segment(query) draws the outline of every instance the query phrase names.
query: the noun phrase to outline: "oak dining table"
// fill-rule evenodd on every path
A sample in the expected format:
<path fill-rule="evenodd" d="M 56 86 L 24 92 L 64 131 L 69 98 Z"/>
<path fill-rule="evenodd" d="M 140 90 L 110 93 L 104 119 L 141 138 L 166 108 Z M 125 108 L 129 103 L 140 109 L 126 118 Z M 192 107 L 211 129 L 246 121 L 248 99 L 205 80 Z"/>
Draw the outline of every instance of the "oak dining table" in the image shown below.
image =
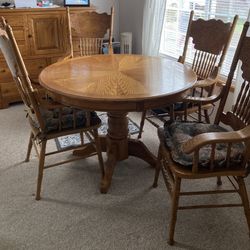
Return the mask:
<path fill-rule="evenodd" d="M 134 156 L 142 159 L 152 166 L 156 166 L 156 158 L 147 148 L 141 140 L 133 139 L 128 137 L 128 122 L 127 113 L 133 111 L 141 111 L 164 106 L 182 100 L 186 93 L 195 83 L 197 79 L 195 74 L 191 68 L 182 64 L 165 58 L 144 56 L 140 55 L 114 54 L 112 55 L 98 55 L 78 57 L 58 62 L 47 67 L 42 71 L 39 77 L 40 84 L 47 89 L 53 99 L 63 104 L 88 110 L 103 111 L 107 112 L 108 118 L 108 131 L 106 136 L 101 138 L 102 150 L 107 152 L 107 158 L 105 164 L 105 173 L 101 183 L 100 191 L 105 194 L 110 187 L 114 170 L 118 162 L 126 159 L 130 156 Z M 75 153 L 78 154 L 84 154 L 84 150 Z"/>

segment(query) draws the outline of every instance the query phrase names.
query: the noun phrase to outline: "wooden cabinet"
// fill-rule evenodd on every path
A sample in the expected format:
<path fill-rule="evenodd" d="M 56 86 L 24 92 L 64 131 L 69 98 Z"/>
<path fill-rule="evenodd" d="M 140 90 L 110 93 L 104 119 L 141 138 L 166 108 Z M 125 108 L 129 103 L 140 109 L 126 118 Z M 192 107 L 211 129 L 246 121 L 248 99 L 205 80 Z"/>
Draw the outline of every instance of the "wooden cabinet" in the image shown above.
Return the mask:
<path fill-rule="evenodd" d="M 37 80 L 39 74 L 43 68 L 57 60 L 57 58 L 64 56 L 68 50 L 69 46 L 68 31 L 67 25 L 66 10 L 65 8 L 52 8 L 48 9 L 37 8 L 33 9 L 4 9 L 0 10 L 0 16 L 3 16 L 12 27 L 18 45 L 31 78 Z M 0 52 L 0 108 L 6 108 L 10 103 L 14 102 L 21 101 L 18 91 L 3 57 Z M 83 12 L 96 10 L 92 7 L 87 8 L 74 8 L 73 12 Z"/>

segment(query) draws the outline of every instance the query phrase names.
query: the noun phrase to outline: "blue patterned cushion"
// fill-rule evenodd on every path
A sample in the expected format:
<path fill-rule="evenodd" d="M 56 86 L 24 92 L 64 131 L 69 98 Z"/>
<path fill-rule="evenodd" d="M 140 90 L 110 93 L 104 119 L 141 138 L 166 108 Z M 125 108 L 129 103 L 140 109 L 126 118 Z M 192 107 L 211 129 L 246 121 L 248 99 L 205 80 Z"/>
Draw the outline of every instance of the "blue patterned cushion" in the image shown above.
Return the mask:
<path fill-rule="evenodd" d="M 195 103 L 187 103 L 187 107 L 185 107 L 183 102 L 178 102 L 174 104 L 174 111 L 183 111 L 183 113 L 186 108 L 191 108 L 195 106 L 197 106 L 197 107 L 199 106 Z M 171 107 L 167 106 L 163 108 L 152 109 L 153 112 L 158 115 L 164 114 L 168 112 L 169 114 L 170 110 L 170 108 Z"/>
<path fill-rule="evenodd" d="M 226 132 L 227 130 L 217 125 L 211 124 L 198 123 L 188 122 L 176 122 L 164 125 L 165 140 L 166 146 L 170 149 L 172 158 L 175 162 L 180 164 L 184 166 L 191 167 L 193 164 L 193 154 L 187 154 L 183 152 L 183 144 L 195 136 L 203 133 L 214 132 Z M 216 144 L 215 157 L 215 162 L 214 160 L 215 167 L 221 167 L 225 166 L 226 161 L 225 161 L 227 153 L 227 144 L 221 143 Z M 242 159 L 242 154 L 244 151 L 244 145 L 241 143 L 234 143 L 231 149 L 230 162 L 234 164 L 239 164 Z M 199 154 L 199 165 L 204 168 L 208 168 L 209 167 L 211 151 L 211 145 L 206 145 L 200 149 Z"/>
<path fill-rule="evenodd" d="M 61 116 L 62 114 L 61 121 L 61 128 L 62 130 L 73 129 L 74 127 L 74 116 L 73 112 L 75 111 L 76 121 L 76 128 L 81 128 L 85 126 L 86 124 L 86 119 L 85 112 L 84 110 L 69 108 L 71 107 L 63 107 L 61 110 Z M 52 132 L 59 130 L 60 126 L 60 122 L 59 117 L 60 110 L 59 109 L 56 109 L 52 110 L 41 110 L 42 117 L 45 119 L 46 132 Z M 96 112 L 90 112 L 91 116 L 90 123 L 91 125 L 95 125 L 99 123 L 101 123 L 101 121 L 97 115 Z"/>

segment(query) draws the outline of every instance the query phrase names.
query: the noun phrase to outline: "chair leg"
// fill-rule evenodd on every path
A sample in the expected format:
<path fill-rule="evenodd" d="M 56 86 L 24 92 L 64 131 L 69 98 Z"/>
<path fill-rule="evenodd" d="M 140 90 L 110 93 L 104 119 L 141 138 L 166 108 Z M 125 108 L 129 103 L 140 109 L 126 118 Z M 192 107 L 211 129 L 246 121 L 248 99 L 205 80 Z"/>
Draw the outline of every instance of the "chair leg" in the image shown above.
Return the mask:
<path fill-rule="evenodd" d="M 218 186 L 222 185 L 222 183 L 221 176 L 218 176 L 217 179 L 217 184 Z"/>
<path fill-rule="evenodd" d="M 173 195 L 172 199 L 172 203 L 171 220 L 170 224 L 169 235 L 168 244 L 173 245 L 174 243 L 174 236 L 175 228 L 177 217 L 177 213 L 178 209 L 179 199 L 181 183 L 181 178 L 177 177 L 176 177 L 174 185 Z"/>
<path fill-rule="evenodd" d="M 184 120 L 186 123 L 188 114 L 187 111 L 187 107 L 188 105 L 185 101 L 183 104 L 184 112 Z M 183 117 L 182 119 L 183 115 L 182 117 L 181 115 L 181 122 L 183 119 Z"/>
<path fill-rule="evenodd" d="M 83 132 L 80 132 L 81 144 L 82 146 L 84 143 L 84 136 Z"/>
<path fill-rule="evenodd" d="M 98 135 L 98 131 L 97 129 L 93 129 L 93 133 L 94 135 L 96 148 L 99 162 L 100 170 L 101 168 L 102 177 L 104 177 L 104 174 L 105 172 L 103 159 L 101 149 L 100 139 Z"/>
<path fill-rule="evenodd" d="M 239 186 L 239 190 L 242 201 L 244 208 L 244 210 L 247 221 L 249 233 L 249 238 L 250 236 L 250 209 L 248 196 L 245 184 L 243 177 L 239 177 L 237 178 Z"/>
<path fill-rule="evenodd" d="M 171 122 L 176 120 L 176 118 L 174 110 L 174 104 L 170 104 L 172 105 L 169 105 L 169 110 L 170 120 Z"/>
<path fill-rule="evenodd" d="M 34 136 L 33 132 L 31 132 L 30 135 L 28 147 L 26 156 L 25 161 L 25 162 L 29 162 L 31 152 L 33 144 L 33 140 Z"/>
<path fill-rule="evenodd" d="M 200 112 L 202 112 L 201 108 L 201 104 L 199 104 L 198 107 L 198 122 L 201 122 L 202 118 L 202 113 Z"/>
<path fill-rule="evenodd" d="M 41 147 L 39 159 L 39 163 L 38 176 L 37 185 L 36 200 L 40 200 L 41 199 L 40 192 L 41 194 L 41 189 L 43 176 L 44 164 L 45 160 L 46 146 L 47 140 L 45 140 L 41 142 Z"/>
<path fill-rule="evenodd" d="M 157 161 L 157 163 L 155 167 L 155 175 L 153 184 L 153 188 L 156 188 L 158 185 L 158 181 L 159 175 L 161 168 L 161 159 L 162 161 L 161 147 L 159 147 Z"/>
<path fill-rule="evenodd" d="M 142 112 L 141 120 L 140 125 L 138 137 L 138 139 L 140 139 L 142 135 L 144 125 L 147 111 L 146 110 Z"/>
<path fill-rule="evenodd" d="M 204 110 L 204 114 L 206 123 L 209 123 L 210 125 L 210 119 L 208 114 L 208 110 Z"/>

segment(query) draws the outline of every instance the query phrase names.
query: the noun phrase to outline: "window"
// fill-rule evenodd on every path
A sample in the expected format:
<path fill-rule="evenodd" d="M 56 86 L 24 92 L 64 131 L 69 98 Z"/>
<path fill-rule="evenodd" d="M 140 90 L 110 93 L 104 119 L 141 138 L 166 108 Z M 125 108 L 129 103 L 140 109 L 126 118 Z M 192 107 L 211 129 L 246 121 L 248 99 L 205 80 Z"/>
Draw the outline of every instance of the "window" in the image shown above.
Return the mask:
<path fill-rule="evenodd" d="M 202 18 L 205 19 L 209 19 L 214 18 L 223 20 L 225 22 L 231 22 L 236 14 L 238 14 L 239 18 L 225 59 L 221 70 L 221 74 L 226 76 L 230 69 L 230 67 L 234 54 L 243 26 L 243 25 L 247 18 L 250 5 L 250 0 L 178 0 L 167 0 L 166 10 L 164 23 L 161 40 L 160 53 L 176 59 L 181 55 L 183 50 L 186 32 L 188 24 L 190 12 L 192 10 L 194 10 L 194 19 Z M 188 54 L 187 59 L 188 61 Z"/>

